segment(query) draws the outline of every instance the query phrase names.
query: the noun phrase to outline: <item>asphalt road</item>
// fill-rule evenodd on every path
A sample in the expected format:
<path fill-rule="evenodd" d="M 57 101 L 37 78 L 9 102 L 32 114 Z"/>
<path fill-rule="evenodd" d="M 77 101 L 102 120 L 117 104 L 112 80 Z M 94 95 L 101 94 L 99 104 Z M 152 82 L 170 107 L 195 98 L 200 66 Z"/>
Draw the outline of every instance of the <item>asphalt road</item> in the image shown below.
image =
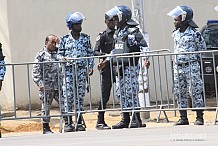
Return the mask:
<path fill-rule="evenodd" d="M 0 146 L 75 146 L 133 146 L 137 146 L 158 145 L 165 146 L 173 145 L 171 146 L 180 145 L 196 145 L 200 146 L 213 145 L 218 145 L 218 139 L 217 141 L 218 131 L 218 125 L 214 125 L 210 125 L 200 126 L 189 125 L 191 126 L 185 126 L 163 127 L 158 127 L 130 129 L 110 130 L 98 131 L 100 130 L 89 130 L 84 132 L 62 133 L 56 133 L 51 135 L 35 134 L 31 134 L 23 136 L 18 136 L 4 137 L 0 139 Z"/>

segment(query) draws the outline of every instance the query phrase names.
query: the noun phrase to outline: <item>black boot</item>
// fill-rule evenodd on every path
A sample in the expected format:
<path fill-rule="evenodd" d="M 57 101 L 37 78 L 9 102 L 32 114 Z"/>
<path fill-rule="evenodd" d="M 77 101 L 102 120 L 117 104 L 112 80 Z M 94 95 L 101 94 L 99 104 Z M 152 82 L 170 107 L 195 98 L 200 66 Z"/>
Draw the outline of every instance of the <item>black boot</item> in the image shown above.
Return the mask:
<path fill-rule="evenodd" d="M 104 118 L 104 112 L 99 112 L 98 117 L 98 118 L 97 122 L 96 127 L 97 130 L 101 130 L 112 129 L 105 123 Z"/>
<path fill-rule="evenodd" d="M 179 125 L 189 125 L 189 122 L 187 116 L 187 111 L 185 110 L 181 110 L 179 111 L 180 113 L 180 117 L 181 117 L 178 122 L 175 123 L 174 126 Z"/>
<path fill-rule="evenodd" d="M 85 125 L 83 124 L 82 123 L 82 115 L 80 113 L 80 116 L 78 118 L 78 123 L 77 124 L 76 131 L 86 131 Z"/>
<path fill-rule="evenodd" d="M 195 125 L 204 125 L 203 112 L 203 110 L 196 110 L 196 116 L 197 114 L 196 120 L 194 124 Z"/>
<path fill-rule="evenodd" d="M 113 129 L 117 129 L 128 128 L 129 123 L 130 121 L 130 117 L 128 112 L 124 112 L 126 113 L 122 113 L 122 119 L 117 125 L 113 125 L 112 128 Z"/>
<path fill-rule="evenodd" d="M 130 128 L 137 128 L 142 127 L 146 127 L 146 124 L 142 124 L 142 121 L 140 117 L 140 113 L 138 112 L 137 112 L 133 115 L 132 120 L 132 122 L 130 126 Z"/>
<path fill-rule="evenodd" d="M 75 130 L 74 124 L 73 126 L 72 123 L 72 116 L 66 116 L 68 117 L 64 117 L 65 124 L 64 127 L 64 132 L 74 132 Z"/>
<path fill-rule="evenodd" d="M 53 133 L 50 128 L 49 125 L 49 123 L 43 123 L 43 134 L 52 134 Z"/>

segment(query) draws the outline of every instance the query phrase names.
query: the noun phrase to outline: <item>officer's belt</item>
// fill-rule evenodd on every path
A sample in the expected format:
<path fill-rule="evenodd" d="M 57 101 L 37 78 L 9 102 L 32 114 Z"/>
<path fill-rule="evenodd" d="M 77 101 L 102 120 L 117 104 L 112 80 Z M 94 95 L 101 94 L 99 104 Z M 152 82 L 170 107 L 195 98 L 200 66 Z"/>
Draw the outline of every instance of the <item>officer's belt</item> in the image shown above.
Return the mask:
<path fill-rule="evenodd" d="M 192 62 L 183 63 L 178 63 L 177 66 L 184 67 L 184 66 L 188 66 L 189 64 L 190 63 L 191 64 L 195 62 L 198 62 L 196 61 L 190 61 Z"/>
<path fill-rule="evenodd" d="M 76 68 L 74 67 L 79 68 L 85 68 L 87 66 L 85 65 L 66 65 L 66 68 Z"/>

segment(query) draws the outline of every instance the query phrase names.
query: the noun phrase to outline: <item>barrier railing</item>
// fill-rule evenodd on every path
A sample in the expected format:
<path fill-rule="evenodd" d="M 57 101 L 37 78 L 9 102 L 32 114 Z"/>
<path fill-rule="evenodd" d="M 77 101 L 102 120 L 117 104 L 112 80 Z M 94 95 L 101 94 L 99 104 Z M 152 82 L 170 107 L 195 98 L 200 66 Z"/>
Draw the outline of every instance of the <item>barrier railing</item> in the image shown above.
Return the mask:
<path fill-rule="evenodd" d="M 135 112 L 139 112 L 154 111 L 160 111 L 157 120 L 158 123 L 161 112 L 164 112 L 165 117 L 167 120 L 167 115 L 165 111 L 176 111 L 181 109 L 176 106 L 176 101 L 181 100 L 179 96 L 177 100 L 173 95 L 173 87 L 174 83 L 173 78 L 173 66 L 177 60 L 178 55 L 187 55 L 191 58 L 193 55 L 198 56 L 198 60 L 194 60 L 200 64 L 201 77 L 204 84 L 203 89 L 203 95 L 205 106 L 203 107 L 195 108 L 193 99 L 191 102 L 190 107 L 182 108 L 184 110 L 196 110 L 200 109 L 207 110 L 216 110 L 214 124 L 216 124 L 218 110 L 217 107 L 218 100 L 217 93 L 218 95 L 217 87 L 218 61 L 217 55 L 218 51 L 207 51 L 179 53 L 172 53 L 167 49 L 165 50 L 159 50 L 142 53 L 136 53 L 120 54 L 101 56 L 95 56 L 91 58 L 99 59 L 107 57 L 110 59 L 112 58 L 121 59 L 121 63 L 117 61 L 113 66 L 112 60 L 110 60 L 111 75 L 114 65 L 120 65 L 121 67 L 120 71 L 124 72 L 123 76 L 119 71 L 116 77 L 125 82 L 128 78 L 129 79 L 129 83 L 125 85 L 121 82 L 115 87 L 112 83 L 111 100 L 110 106 L 104 109 L 97 109 L 93 102 L 100 100 L 101 107 L 103 107 L 103 102 L 101 90 L 101 84 L 102 80 L 101 75 L 101 71 L 95 71 L 95 75 L 99 78 L 99 82 L 93 81 L 92 76 L 86 76 L 87 84 L 88 93 L 86 93 L 86 98 L 88 95 L 88 103 L 83 110 L 75 108 L 82 106 L 75 96 L 73 98 L 73 109 L 71 110 L 66 107 L 69 99 L 63 97 L 63 88 L 67 88 L 66 73 L 67 75 L 66 66 L 72 70 L 71 74 L 73 86 L 72 90 L 74 95 L 79 94 L 79 88 L 85 88 L 78 85 L 78 70 L 83 66 L 78 66 L 77 62 L 82 59 L 87 61 L 91 57 L 77 58 L 70 58 L 64 61 L 56 61 L 39 63 L 43 68 L 52 63 L 56 64 L 59 68 L 57 73 L 58 79 L 58 99 L 60 114 L 54 115 L 49 115 L 45 113 L 46 116 L 32 116 L 33 108 L 32 100 L 33 100 L 32 88 L 37 88 L 36 86 L 32 87 L 33 82 L 31 78 L 32 70 L 32 65 L 37 64 L 33 62 L 21 63 L 5 64 L 8 73 L 10 72 L 12 76 L 12 80 L 6 82 L 11 82 L 13 93 L 13 116 L 8 118 L 2 116 L 2 106 L 0 109 L 0 122 L 4 120 L 12 120 L 27 119 L 51 117 L 60 117 L 60 127 L 59 131 L 62 132 L 62 127 L 63 117 L 70 116 L 75 116 L 75 126 L 77 126 L 80 115 L 85 113 L 105 111 L 104 112 L 110 111 L 131 112 L 131 118 L 130 125 Z M 138 70 L 144 68 L 141 72 L 147 71 L 147 75 L 148 91 L 142 90 L 144 101 L 140 103 L 137 99 L 134 103 L 135 97 L 138 98 L 138 88 L 138 84 L 135 88 L 132 84 L 135 76 L 131 76 L 125 79 L 125 72 L 129 71 L 133 75 L 138 75 Z M 28 100 L 26 108 L 29 112 L 29 116 L 18 116 L 16 111 L 19 106 L 17 102 L 22 94 L 19 92 L 23 92 L 27 99 L 21 99 L 24 100 Z M 124 104 L 128 102 L 125 98 L 123 101 L 117 100 L 115 88 L 121 90 L 121 85 L 123 90 L 121 94 L 126 95 L 126 92 L 130 92 L 129 100 L 132 100 L 132 106 L 124 106 Z M 100 99 L 94 99 L 93 94 L 98 90 L 93 90 L 93 83 L 100 85 L 99 93 Z M 151 64 L 148 70 L 143 67 L 143 59 L 148 57 Z M 23 82 L 22 85 L 26 87 L 26 91 L 20 91 L 19 90 L 19 82 Z M 151 98 L 150 99 L 150 105 L 146 107 L 146 98 Z M 42 71 L 43 81 L 45 81 L 45 75 L 44 68 Z M 187 65 L 192 64 L 191 59 L 190 58 Z M 194 94 L 187 92 L 187 96 L 191 96 Z M 89 69 L 87 63 L 83 68 Z M 69 91 L 67 89 L 64 94 L 68 95 Z M 124 60 L 128 60 L 128 64 L 124 64 Z M 44 95 L 46 95 L 48 91 L 44 90 Z M 0 103 L 2 103 L 3 97 L 0 98 Z M 82 120 L 84 125 L 85 123 L 84 118 Z M 22 75 L 16 74 L 22 72 Z M 208 102 L 213 100 L 216 102 Z M 131 71 L 130 67 L 134 68 Z M 142 80 L 145 77 L 141 76 Z M 113 82 L 112 77 L 110 82 Z M 137 84 L 137 81 L 133 82 Z M 128 88 L 128 91 L 124 90 Z M 143 88 L 145 88 L 143 83 Z M 95 66 L 96 69 L 97 64 Z"/>

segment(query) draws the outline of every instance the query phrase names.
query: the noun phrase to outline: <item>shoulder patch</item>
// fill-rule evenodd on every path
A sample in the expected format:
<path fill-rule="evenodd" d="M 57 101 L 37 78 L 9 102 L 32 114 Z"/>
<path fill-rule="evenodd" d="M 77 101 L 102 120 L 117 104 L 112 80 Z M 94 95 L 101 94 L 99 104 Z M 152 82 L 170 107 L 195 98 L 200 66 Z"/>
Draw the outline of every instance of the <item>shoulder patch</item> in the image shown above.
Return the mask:
<path fill-rule="evenodd" d="M 81 35 L 85 37 L 89 37 L 90 36 L 84 33 L 81 33 Z"/>
<path fill-rule="evenodd" d="M 96 41 L 99 41 L 100 39 L 100 35 L 98 35 L 96 39 Z"/>
<path fill-rule="evenodd" d="M 193 28 L 193 31 L 196 32 L 198 30 L 195 28 Z"/>
<path fill-rule="evenodd" d="M 128 32 L 131 34 L 137 31 L 139 31 L 139 28 L 135 27 L 131 27 L 133 28 L 128 28 Z"/>
<path fill-rule="evenodd" d="M 99 32 L 99 35 L 101 35 L 105 32 Z"/>

